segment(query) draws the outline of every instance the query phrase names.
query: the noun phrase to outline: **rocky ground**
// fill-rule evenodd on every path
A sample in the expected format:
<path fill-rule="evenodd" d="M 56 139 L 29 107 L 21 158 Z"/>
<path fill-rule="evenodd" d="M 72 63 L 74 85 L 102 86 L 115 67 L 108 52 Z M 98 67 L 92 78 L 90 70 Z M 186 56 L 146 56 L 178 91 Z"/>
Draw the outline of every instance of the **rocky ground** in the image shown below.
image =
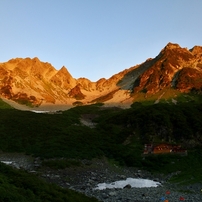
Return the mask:
<path fill-rule="evenodd" d="M 173 202 L 177 201 L 202 202 L 202 184 L 197 184 L 185 186 L 180 186 L 176 184 L 171 184 L 167 182 L 170 177 L 177 174 L 177 173 L 170 174 L 169 176 L 158 175 L 154 175 L 146 171 L 139 170 L 134 168 L 127 168 L 120 167 L 116 165 L 112 162 L 109 163 L 106 159 L 96 159 L 91 161 L 87 160 L 82 160 L 80 166 L 78 166 L 62 169 L 51 169 L 51 168 L 42 166 L 42 160 L 39 158 L 34 158 L 19 154 L 0 154 L 0 161 L 9 162 L 10 165 L 18 168 L 24 169 L 44 179 L 49 182 L 58 184 L 60 186 L 65 188 L 69 188 L 85 194 L 86 195 L 95 197 L 101 201 L 108 202 L 156 202 L 168 200 Z M 156 181 L 161 182 L 161 186 L 148 188 L 133 188 L 129 185 L 122 189 L 116 189 L 118 188 L 99 190 L 95 189 L 98 183 L 109 183 L 120 180 L 124 180 L 129 177 L 132 178 L 138 178 L 151 179 Z"/>

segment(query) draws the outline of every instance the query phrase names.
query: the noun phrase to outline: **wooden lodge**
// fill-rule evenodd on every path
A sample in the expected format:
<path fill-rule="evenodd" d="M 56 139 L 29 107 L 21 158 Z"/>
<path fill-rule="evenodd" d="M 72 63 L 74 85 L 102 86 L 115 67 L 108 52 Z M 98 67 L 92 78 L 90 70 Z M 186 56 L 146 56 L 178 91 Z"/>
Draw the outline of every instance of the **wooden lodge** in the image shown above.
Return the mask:
<path fill-rule="evenodd" d="M 162 154 L 171 153 L 176 154 L 187 155 L 187 150 L 186 150 L 182 148 L 181 149 L 181 145 L 176 145 L 163 143 L 161 144 L 145 144 L 144 149 L 143 155 L 144 154 Z"/>

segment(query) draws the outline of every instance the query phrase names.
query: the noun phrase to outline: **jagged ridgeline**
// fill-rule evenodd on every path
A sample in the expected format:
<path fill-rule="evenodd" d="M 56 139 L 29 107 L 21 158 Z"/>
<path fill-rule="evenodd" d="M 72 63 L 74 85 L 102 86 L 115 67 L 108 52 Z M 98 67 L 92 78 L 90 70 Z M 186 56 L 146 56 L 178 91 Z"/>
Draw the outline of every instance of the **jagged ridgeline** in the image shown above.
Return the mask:
<path fill-rule="evenodd" d="M 95 82 L 91 82 L 88 78 L 73 78 L 66 68 L 62 67 L 60 70 L 56 70 L 50 63 L 42 62 L 37 58 L 18 58 L 9 60 L 8 62 L 0 63 L 0 76 L 1 80 L 0 87 L 0 94 L 2 98 L 32 107 L 32 106 L 57 105 L 68 105 L 71 107 L 78 105 L 84 105 L 103 102 L 106 106 L 118 106 L 129 107 L 134 102 L 141 102 L 145 101 L 158 102 L 176 102 L 183 99 L 186 101 L 195 98 L 185 95 L 188 93 L 201 94 L 202 84 L 202 46 L 196 46 L 189 50 L 181 47 L 177 44 L 168 43 L 155 58 L 151 58 L 142 63 L 125 70 L 114 75 L 108 79 L 102 78 Z"/>

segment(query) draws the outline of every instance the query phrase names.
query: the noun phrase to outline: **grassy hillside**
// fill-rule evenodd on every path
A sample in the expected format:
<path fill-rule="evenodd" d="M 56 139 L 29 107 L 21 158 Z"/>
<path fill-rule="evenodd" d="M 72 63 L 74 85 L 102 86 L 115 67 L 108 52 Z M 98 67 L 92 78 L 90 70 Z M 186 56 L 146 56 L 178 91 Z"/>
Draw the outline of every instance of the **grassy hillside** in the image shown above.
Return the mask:
<path fill-rule="evenodd" d="M 63 112 L 62 114 L 38 114 L 31 112 L 15 110 L 16 109 L 0 109 L 0 150 L 4 152 L 21 152 L 35 156 L 39 156 L 45 158 L 62 157 L 74 159 L 88 159 L 104 157 L 118 161 L 120 165 L 134 166 L 139 168 L 151 170 L 153 172 L 163 172 L 165 173 L 177 170 L 182 170 L 182 175 L 189 176 L 191 171 L 196 174 L 195 181 L 201 181 L 202 177 L 199 173 L 201 167 L 202 155 L 195 155 L 201 153 L 202 137 L 202 107 L 198 102 L 192 102 L 173 104 L 161 103 L 153 105 L 147 105 L 135 102 L 130 109 L 106 108 L 99 104 L 87 106 L 79 106 Z M 144 144 L 151 142 L 159 143 L 166 142 L 175 144 L 179 144 L 188 149 L 189 156 L 185 157 L 160 155 L 143 158 L 142 155 Z M 91 120 L 97 124 L 95 128 L 90 128 L 80 123 L 80 117 L 87 114 L 94 118 Z M 195 172 L 195 167 L 187 169 L 186 163 L 197 165 L 199 172 Z"/>
<path fill-rule="evenodd" d="M 82 194 L 71 190 L 61 188 L 53 184 L 49 184 L 44 181 L 33 175 L 20 170 L 14 169 L 9 166 L 0 163 L 0 201 L 13 202 L 13 201 L 18 202 L 25 202 L 29 201 L 36 202 L 88 202 L 95 202 L 98 200 L 94 198 L 89 198 Z"/>
<path fill-rule="evenodd" d="M 0 100 L 0 109 L 12 109 L 12 107 L 1 99 Z"/>

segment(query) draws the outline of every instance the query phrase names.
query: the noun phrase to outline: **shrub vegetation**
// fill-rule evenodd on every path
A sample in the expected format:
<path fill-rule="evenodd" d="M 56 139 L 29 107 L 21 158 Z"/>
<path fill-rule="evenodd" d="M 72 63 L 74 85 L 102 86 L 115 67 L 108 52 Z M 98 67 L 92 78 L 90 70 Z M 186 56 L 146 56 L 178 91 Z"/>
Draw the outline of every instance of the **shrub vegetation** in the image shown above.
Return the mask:
<path fill-rule="evenodd" d="M 202 177 L 200 173 L 202 158 L 201 152 L 202 138 L 202 105 L 195 101 L 176 104 L 161 103 L 153 105 L 138 103 L 134 103 L 130 109 L 108 108 L 104 107 L 102 103 L 86 106 L 78 106 L 70 109 L 59 114 L 40 114 L 3 107 L 0 110 L 0 150 L 3 152 L 21 152 L 46 159 L 55 158 L 76 159 L 88 159 L 105 157 L 118 161 L 120 165 L 133 166 L 149 170 L 153 172 L 162 172 L 166 173 L 180 170 L 181 172 L 178 179 L 193 176 L 193 181 L 202 182 Z M 188 156 L 183 157 L 179 156 L 157 155 L 143 158 L 142 154 L 145 143 L 150 143 L 152 142 L 159 143 L 163 142 L 179 144 L 188 149 Z M 91 114 L 94 118 L 92 121 L 96 123 L 96 127 L 92 128 L 85 126 L 80 123 L 80 117 L 85 114 Z M 57 168 L 62 168 L 73 165 L 73 162 L 63 161 L 58 160 L 53 162 L 45 162 L 51 166 Z M 8 185 L 8 179 L 3 175 L 1 179 L 6 181 L 5 187 Z M 31 196 L 36 193 L 32 192 L 27 191 L 26 194 Z M 185 166 L 193 164 L 197 166 Z M 14 186 L 11 190 L 16 189 Z"/>

